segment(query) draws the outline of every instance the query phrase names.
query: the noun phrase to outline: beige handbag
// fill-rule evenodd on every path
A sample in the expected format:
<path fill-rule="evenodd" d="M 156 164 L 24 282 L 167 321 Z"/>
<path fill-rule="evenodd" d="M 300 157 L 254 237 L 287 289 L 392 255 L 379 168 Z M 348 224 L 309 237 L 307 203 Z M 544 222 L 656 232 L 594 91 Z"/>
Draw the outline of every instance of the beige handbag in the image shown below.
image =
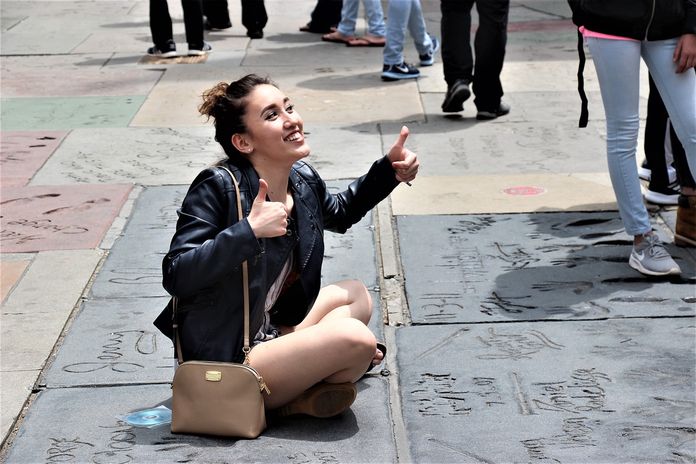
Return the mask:
<path fill-rule="evenodd" d="M 235 363 L 200 361 L 191 361 L 183 362 L 180 338 L 176 321 L 177 299 L 173 299 L 174 321 L 174 335 L 179 363 L 174 376 L 172 388 L 173 392 L 171 431 L 175 433 L 201 434 L 245 438 L 257 438 L 266 427 L 263 391 L 270 393 L 262 378 L 249 364 L 249 307 L 248 268 L 246 260 L 242 265 L 244 297 L 244 350 L 245 358 L 243 364 Z M 238 184 L 236 179 L 228 169 L 223 167 L 231 175 L 237 194 L 237 207 L 240 219 L 243 215 Z"/>

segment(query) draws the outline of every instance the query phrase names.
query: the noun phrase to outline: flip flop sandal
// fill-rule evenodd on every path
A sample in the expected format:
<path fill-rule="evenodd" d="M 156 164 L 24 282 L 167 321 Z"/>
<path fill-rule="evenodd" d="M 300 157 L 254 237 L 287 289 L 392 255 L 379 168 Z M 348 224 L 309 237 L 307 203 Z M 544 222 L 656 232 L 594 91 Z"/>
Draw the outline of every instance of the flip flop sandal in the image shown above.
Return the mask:
<path fill-rule="evenodd" d="M 347 44 L 351 41 L 356 39 L 352 36 L 346 36 L 336 31 L 322 36 L 322 41 L 337 43 L 342 43 Z"/>
<path fill-rule="evenodd" d="M 384 38 L 362 36 L 349 41 L 345 44 L 349 47 L 384 47 L 386 42 Z"/>
<path fill-rule="evenodd" d="M 377 364 L 373 364 L 371 360 L 370 364 L 365 373 L 366 374 L 368 373 L 377 366 L 385 362 L 386 360 L 387 349 L 385 344 L 380 342 L 377 342 L 377 349 L 383 353 L 383 357 L 381 361 Z"/>

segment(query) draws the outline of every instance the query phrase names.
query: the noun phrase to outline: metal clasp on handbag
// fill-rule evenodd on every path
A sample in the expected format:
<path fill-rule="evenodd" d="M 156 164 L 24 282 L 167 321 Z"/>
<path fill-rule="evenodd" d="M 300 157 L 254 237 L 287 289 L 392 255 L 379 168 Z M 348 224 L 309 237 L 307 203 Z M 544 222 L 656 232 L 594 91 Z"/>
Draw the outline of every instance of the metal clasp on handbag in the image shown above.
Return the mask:
<path fill-rule="evenodd" d="M 221 371 L 206 371 L 205 374 L 205 379 L 206 381 L 217 382 L 221 381 L 222 375 Z"/>

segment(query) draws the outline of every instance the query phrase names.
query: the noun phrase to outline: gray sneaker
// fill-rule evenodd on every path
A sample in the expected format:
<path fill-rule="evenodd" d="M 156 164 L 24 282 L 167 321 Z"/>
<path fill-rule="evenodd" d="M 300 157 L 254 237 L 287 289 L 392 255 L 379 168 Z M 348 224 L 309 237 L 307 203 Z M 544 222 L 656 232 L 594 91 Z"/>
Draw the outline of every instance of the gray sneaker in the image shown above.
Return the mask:
<path fill-rule="evenodd" d="M 656 234 L 645 235 L 643 241 L 639 244 L 634 246 L 629 259 L 629 265 L 644 275 L 656 276 L 673 275 L 678 275 L 682 272 L 680 268 L 663 246 Z"/>

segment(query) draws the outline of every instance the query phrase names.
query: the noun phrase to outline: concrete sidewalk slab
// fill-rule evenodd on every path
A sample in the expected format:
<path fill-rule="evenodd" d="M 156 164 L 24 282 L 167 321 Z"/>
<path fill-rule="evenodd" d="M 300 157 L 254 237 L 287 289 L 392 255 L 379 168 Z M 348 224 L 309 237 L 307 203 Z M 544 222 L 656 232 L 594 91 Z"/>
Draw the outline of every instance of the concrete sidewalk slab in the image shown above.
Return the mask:
<path fill-rule="evenodd" d="M 3 223 L 3 252 L 23 252 L 64 249 L 77 249 L 96 248 L 123 205 L 132 187 L 128 185 L 108 185 L 104 186 L 82 185 L 69 186 L 44 186 L 9 188 L 2 190 L 3 214 L 12 219 Z"/>
<path fill-rule="evenodd" d="M 380 81 L 378 75 L 348 68 L 331 72 L 311 68 L 285 67 L 245 67 L 234 72 L 219 70 L 213 67 L 198 67 L 188 66 L 168 69 L 163 78 L 151 93 L 132 122 L 131 126 L 155 126 L 159 127 L 198 126 L 204 123 L 204 118 L 199 115 L 196 109 L 202 101 L 200 95 L 221 80 L 228 81 L 238 78 L 247 73 L 256 73 L 270 76 L 279 86 L 282 91 L 292 99 L 306 123 L 345 124 L 378 121 L 423 120 L 422 110 L 416 82 L 384 84 Z M 362 98 L 356 99 L 355 92 L 359 90 Z"/>
<path fill-rule="evenodd" d="M 617 213 L 583 213 L 520 214 L 516 215 L 406 216 L 397 219 L 409 308 L 413 322 L 420 324 L 565 319 L 599 319 L 620 317 L 683 316 L 696 314 L 696 307 L 693 293 L 696 271 L 693 259 L 682 249 L 669 246 L 669 250 L 683 269 L 682 278 L 647 279 L 628 266 L 631 240 L 623 231 Z M 656 222 L 654 226 L 667 244 L 671 241 L 665 226 Z M 430 237 L 424 243 L 422 236 Z"/>
<path fill-rule="evenodd" d="M 0 263 L 0 303 L 2 303 L 19 281 L 27 268 L 30 264 L 33 257 L 33 254 L 21 254 L 13 255 L 3 254 Z"/>
<path fill-rule="evenodd" d="M 464 171 L 468 174 L 512 177 L 536 173 L 542 176 L 555 174 L 561 183 L 565 183 L 567 173 L 596 173 L 605 177 L 606 166 L 605 141 L 600 127 L 597 123 L 583 130 L 578 129 L 576 120 L 545 121 L 491 122 L 474 121 L 475 110 L 471 104 L 466 112 L 472 117 L 447 117 L 437 114 L 429 117 L 427 124 L 406 124 L 411 131 L 405 146 L 418 154 L 420 163 L 418 183 L 430 176 L 447 176 Z M 399 132 L 401 124 L 380 125 L 386 151 Z M 423 96 L 427 108 L 429 103 L 441 104 L 442 98 L 435 98 L 433 93 Z"/>
<path fill-rule="evenodd" d="M 44 375 L 43 383 L 48 388 L 166 383 L 171 381 L 174 370 L 173 346 L 170 340 L 160 333 L 152 323 L 154 319 L 167 304 L 169 298 L 155 298 L 91 299 L 83 304 L 69 330 L 59 352 Z"/>
<path fill-rule="evenodd" d="M 392 207 L 395 215 L 471 214 L 487 213 L 511 213 L 565 211 L 603 211 L 616 209 L 614 196 L 611 185 L 607 183 L 608 175 L 581 176 L 574 174 L 533 174 L 506 175 L 431 176 L 418 178 L 411 188 L 399 188 L 392 193 Z"/>
<path fill-rule="evenodd" d="M 26 185 L 38 170 L 47 160 L 61 143 L 66 134 L 65 132 L 51 131 L 37 131 L 17 132 L 3 131 L 0 141 L 0 164 L 2 168 L 0 172 L 0 178 L 3 187 L 18 187 Z"/>
<path fill-rule="evenodd" d="M 21 279 L 1 306 L 0 323 L 0 388 L 2 392 L 2 403 L 0 419 L 0 432 L 5 436 L 19 413 L 40 372 L 62 332 L 66 321 L 74 308 L 102 256 L 99 250 L 80 250 L 76 251 L 54 251 L 37 253 Z M 61 276 L 61 280 L 54 277 Z"/>
<path fill-rule="evenodd" d="M 94 128 L 109 127 L 124 127 L 128 125 L 144 101 L 144 96 L 119 96 L 79 97 L 13 98 L 5 98 L 1 99 L 0 115 L 3 131 L 42 130 L 66 130 L 79 127 L 90 127 Z"/>
<path fill-rule="evenodd" d="M 693 439 L 694 419 L 694 368 L 696 362 L 694 326 L 690 319 L 609 320 L 588 322 L 455 325 L 401 328 L 397 331 L 398 361 L 402 392 L 402 406 L 413 462 L 574 462 L 597 463 L 620 462 L 667 462 L 674 456 L 693 456 L 696 451 Z"/>
<path fill-rule="evenodd" d="M 161 77 L 161 73 L 146 69 L 108 69 L 93 67 L 77 66 L 71 61 L 60 62 L 55 60 L 32 57 L 12 57 L 8 60 L 3 59 L 2 73 L 3 77 L 3 97 L 59 97 L 82 96 L 120 96 L 147 95 Z M 49 86 L 45 80 L 48 73 L 52 78 Z M 38 60 L 43 66 L 35 65 Z M 69 60 L 74 60 L 74 56 L 70 56 Z"/>
<path fill-rule="evenodd" d="M 9 463 L 31 463 L 53 459 L 77 462 L 127 461 L 134 462 L 167 463 L 185 460 L 199 462 L 264 462 L 317 463 L 348 462 L 383 463 L 386 456 L 395 456 L 394 440 L 391 434 L 386 382 L 378 378 L 371 378 L 360 382 L 358 397 L 350 410 L 333 419 L 319 419 L 295 417 L 270 422 L 267 430 L 256 440 L 239 440 L 171 434 L 167 425 L 154 428 L 136 428 L 118 419 L 128 413 L 156 406 L 163 403 L 170 404 L 171 392 L 169 385 L 154 385 L 90 388 L 51 389 L 40 393 L 28 414 L 7 457 Z M 67 431 L 63 426 L 67 418 L 81 418 Z"/>
<path fill-rule="evenodd" d="M 79 183 L 133 183 L 144 185 L 190 184 L 201 169 L 225 157 L 222 148 L 214 139 L 214 129 L 210 127 L 190 128 L 124 128 L 78 129 L 71 131 L 59 148 L 32 180 L 33 185 L 41 184 L 56 185 Z"/>

